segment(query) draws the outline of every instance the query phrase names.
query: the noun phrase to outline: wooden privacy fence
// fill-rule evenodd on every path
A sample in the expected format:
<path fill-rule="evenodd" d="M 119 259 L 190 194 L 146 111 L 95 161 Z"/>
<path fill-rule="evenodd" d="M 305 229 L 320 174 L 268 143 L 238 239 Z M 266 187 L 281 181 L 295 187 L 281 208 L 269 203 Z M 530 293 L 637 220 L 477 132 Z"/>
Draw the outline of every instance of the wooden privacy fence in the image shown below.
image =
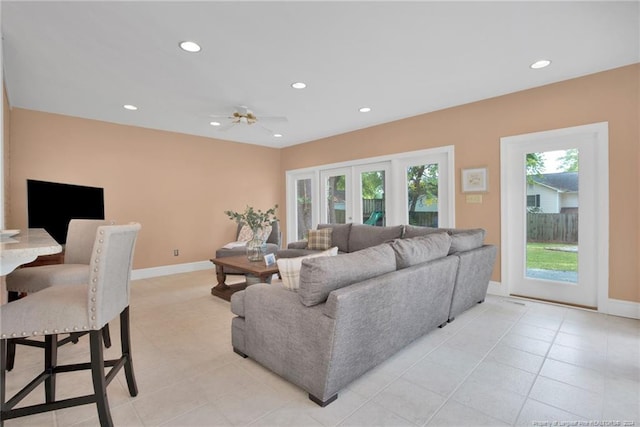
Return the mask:
<path fill-rule="evenodd" d="M 565 214 L 559 213 L 527 213 L 527 242 L 543 242 L 566 243 L 576 244 L 578 241 L 578 213 L 569 213 Z"/>
<path fill-rule="evenodd" d="M 409 224 L 421 226 L 438 227 L 438 212 L 409 212 Z M 335 210 L 335 223 L 341 224 L 346 222 L 344 210 Z M 363 214 L 362 224 L 369 218 L 370 214 Z M 379 222 L 378 225 L 382 225 Z"/>

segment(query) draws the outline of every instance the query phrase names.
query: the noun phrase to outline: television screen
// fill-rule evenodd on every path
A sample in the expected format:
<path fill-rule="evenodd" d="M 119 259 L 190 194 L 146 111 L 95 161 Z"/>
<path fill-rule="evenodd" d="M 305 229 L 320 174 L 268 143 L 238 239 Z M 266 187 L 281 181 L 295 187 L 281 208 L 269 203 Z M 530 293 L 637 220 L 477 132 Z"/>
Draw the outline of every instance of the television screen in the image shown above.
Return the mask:
<path fill-rule="evenodd" d="M 43 228 L 60 244 L 64 244 L 66 240 L 68 224 L 71 219 L 104 219 L 104 188 L 91 187 L 33 180 L 27 180 L 27 192 L 28 228 Z"/>

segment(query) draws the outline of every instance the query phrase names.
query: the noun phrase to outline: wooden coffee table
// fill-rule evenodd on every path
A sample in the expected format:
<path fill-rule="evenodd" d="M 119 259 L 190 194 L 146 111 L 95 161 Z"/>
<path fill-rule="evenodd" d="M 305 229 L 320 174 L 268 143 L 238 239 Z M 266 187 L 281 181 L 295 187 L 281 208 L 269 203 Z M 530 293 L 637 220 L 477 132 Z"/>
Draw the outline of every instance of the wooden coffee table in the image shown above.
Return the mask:
<path fill-rule="evenodd" d="M 241 255 L 229 257 L 217 258 L 209 260 L 216 265 L 216 275 L 218 284 L 211 289 L 211 294 L 226 300 L 230 301 L 232 294 L 246 288 L 246 282 L 232 285 L 225 284 L 227 274 L 224 268 L 240 271 L 244 273 L 256 276 L 265 281 L 274 274 L 278 274 L 278 268 L 276 264 L 267 267 L 263 261 L 249 261 L 245 255 Z"/>

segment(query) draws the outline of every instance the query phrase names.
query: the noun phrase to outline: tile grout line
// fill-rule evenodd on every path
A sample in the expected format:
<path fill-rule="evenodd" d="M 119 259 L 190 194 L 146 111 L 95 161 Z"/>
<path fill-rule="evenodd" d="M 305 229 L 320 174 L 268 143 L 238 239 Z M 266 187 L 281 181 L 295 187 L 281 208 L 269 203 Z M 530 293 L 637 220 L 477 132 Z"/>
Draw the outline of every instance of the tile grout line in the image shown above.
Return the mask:
<path fill-rule="evenodd" d="M 531 308 L 527 307 L 527 310 L 518 316 L 517 320 L 498 338 L 496 342 L 476 364 L 475 364 L 471 370 L 448 395 L 445 400 L 436 410 L 423 425 L 423 427 L 428 425 L 431 421 L 440 411 L 453 397 L 453 396 L 465 382 L 475 371 L 480 364 L 486 360 L 488 356 L 498 345 L 502 340 L 518 323 L 521 319 Z M 497 420 L 497 418 L 480 410 L 477 410 L 485 415 Z M 505 299 L 499 299 L 504 302 L 509 302 Z M 462 405 L 467 406 L 467 405 L 461 403 Z"/>

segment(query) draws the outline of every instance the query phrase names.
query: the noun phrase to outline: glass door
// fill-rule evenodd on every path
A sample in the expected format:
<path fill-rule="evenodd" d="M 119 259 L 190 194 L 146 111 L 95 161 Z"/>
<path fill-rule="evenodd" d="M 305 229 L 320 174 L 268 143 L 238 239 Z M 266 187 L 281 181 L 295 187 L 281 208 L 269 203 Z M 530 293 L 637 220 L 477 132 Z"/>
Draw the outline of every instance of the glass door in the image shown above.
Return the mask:
<path fill-rule="evenodd" d="M 288 174 L 287 185 L 287 195 L 288 199 L 287 208 L 287 235 L 289 241 L 296 241 L 307 239 L 308 230 L 313 228 L 318 221 L 318 196 L 317 173 L 312 172 Z"/>
<path fill-rule="evenodd" d="M 321 208 L 321 215 L 320 222 L 330 224 L 343 224 L 353 222 L 352 209 L 351 180 L 351 168 L 341 168 L 321 172 L 321 193 L 323 198 Z"/>
<path fill-rule="evenodd" d="M 443 152 L 402 161 L 400 165 L 404 185 L 402 222 L 410 225 L 434 227 L 454 227 L 454 202 L 451 192 L 455 185 L 452 173 L 453 169 L 453 156 L 449 153 Z"/>
<path fill-rule="evenodd" d="M 411 225 L 434 227 L 438 227 L 438 216 L 439 208 L 438 204 L 439 184 L 439 168 L 438 163 L 426 163 L 406 167 L 408 219 L 407 223 Z"/>
<path fill-rule="evenodd" d="M 386 207 L 387 199 L 387 182 L 389 173 L 390 163 L 386 162 L 355 167 L 353 172 L 358 184 L 356 193 L 354 197 L 357 201 L 354 205 L 354 217 L 357 221 L 354 222 L 375 226 L 385 226 L 387 223 L 387 211 Z"/>
<path fill-rule="evenodd" d="M 607 287 L 608 274 L 606 238 L 608 211 L 607 127 L 597 124 L 511 137 L 502 139 L 501 165 L 502 169 L 502 248 L 502 282 L 508 285 L 508 294 L 592 308 L 598 308 L 599 292 Z"/>
<path fill-rule="evenodd" d="M 564 150 L 526 153 L 526 206 L 522 207 L 526 210 L 526 263 L 525 276 L 529 278 L 561 281 L 576 284 L 578 283 L 579 223 L 579 150 L 575 148 Z"/>

